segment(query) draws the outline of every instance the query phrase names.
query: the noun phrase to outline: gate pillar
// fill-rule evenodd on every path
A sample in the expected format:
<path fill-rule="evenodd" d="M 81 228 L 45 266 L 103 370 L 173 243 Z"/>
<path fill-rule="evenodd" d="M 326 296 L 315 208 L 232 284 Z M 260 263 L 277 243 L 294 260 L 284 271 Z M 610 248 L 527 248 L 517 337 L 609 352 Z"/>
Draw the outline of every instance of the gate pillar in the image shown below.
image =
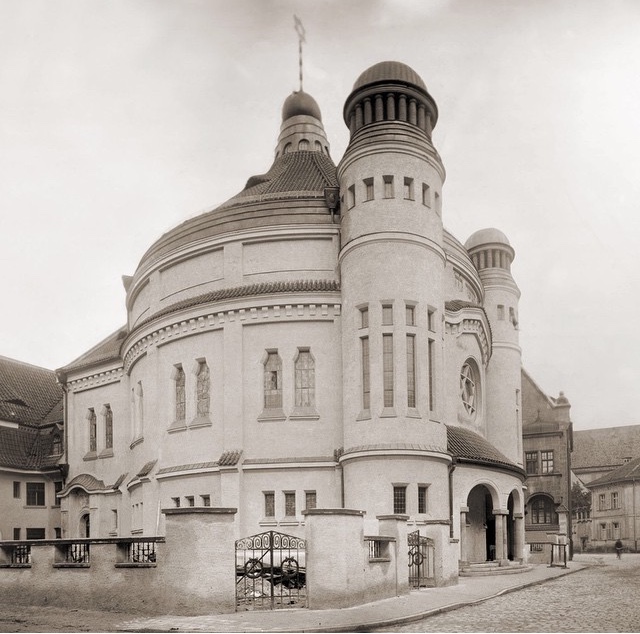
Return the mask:
<path fill-rule="evenodd" d="M 322 609 L 347 607 L 366 602 L 364 547 L 364 511 L 348 509 L 314 509 L 305 511 L 306 562 L 308 605 L 309 609 Z"/>
<path fill-rule="evenodd" d="M 181 614 L 231 613 L 235 611 L 235 518 L 237 508 L 195 507 L 161 509 L 166 517 L 166 534 L 163 561 L 159 561 L 159 570 L 165 570 L 162 581 L 166 611 Z"/>
<path fill-rule="evenodd" d="M 379 523 L 379 535 L 395 537 L 396 559 L 396 591 L 398 596 L 408 593 L 410 589 L 408 572 L 409 566 L 407 539 L 408 532 L 407 527 L 408 515 L 383 515 L 377 516 Z"/>
<path fill-rule="evenodd" d="M 468 554 L 467 531 L 467 524 L 468 520 L 467 515 L 469 512 L 469 506 L 460 506 L 460 535 L 459 539 L 460 549 L 460 564 L 463 565 L 467 564 L 469 560 Z"/>
<path fill-rule="evenodd" d="M 496 509 L 492 511 L 495 518 L 495 532 L 496 560 L 500 562 L 501 565 L 508 565 L 508 558 L 507 554 L 508 550 L 507 543 L 507 532 L 506 519 L 508 515 L 508 511 L 501 509 Z"/>

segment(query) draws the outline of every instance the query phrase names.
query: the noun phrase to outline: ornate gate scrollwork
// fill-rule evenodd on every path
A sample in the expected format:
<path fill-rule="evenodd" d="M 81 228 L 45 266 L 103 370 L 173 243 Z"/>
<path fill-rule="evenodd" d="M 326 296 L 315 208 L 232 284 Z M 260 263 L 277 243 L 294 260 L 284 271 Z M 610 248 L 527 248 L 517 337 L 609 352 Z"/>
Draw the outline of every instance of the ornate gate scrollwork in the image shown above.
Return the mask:
<path fill-rule="evenodd" d="M 307 606 L 305 555 L 305 539 L 272 531 L 262 533 L 238 540 L 235 545 L 236 567 L 236 610 L 293 608 Z"/>
<path fill-rule="evenodd" d="M 419 531 L 415 531 L 408 534 L 408 551 L 409 583 L 411 587 L 417 588 L 435 585 L 435 572 L 434 563 L 435 545 L 434 540 L 420 535 Z"/>

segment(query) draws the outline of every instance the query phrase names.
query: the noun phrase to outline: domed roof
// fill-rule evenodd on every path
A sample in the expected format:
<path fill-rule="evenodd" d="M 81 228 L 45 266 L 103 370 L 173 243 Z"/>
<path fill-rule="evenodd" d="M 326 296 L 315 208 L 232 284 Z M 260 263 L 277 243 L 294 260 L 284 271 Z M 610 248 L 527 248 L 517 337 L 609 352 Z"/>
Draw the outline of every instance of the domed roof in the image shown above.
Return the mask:
<path fill-rule="evenodd" d="M 510 247 L 511 246 L 505 234 L 499 230 L 494 228 L 486 228 L 475 232 L 468 239 L 465 243 L 465 249 L 470 250 L 481 245 L 492 244 L 503 244 Z"/>
<path fill-rule="evenodd" d="M 426 92 L 427 88 L 421 77 L 411 68 L 407 65 L 403 63 L 395 61 L 383 61 L 372 66 L 363 72 L 354 83 L 353 92 L 367 85 L 382 82 L 397 82 L 408 83 L 418 87 Z"/>
<path fill-rule="evenodd" d="M 299 115 L 305 115 L 314 117 L 321 121 L 321 112 L 317 103 L 313 97 L 303 91 L 297 91 L 288 96 L 283 105 L 282 112 L 282 120 L 284 121 L 292 117 Z"/>

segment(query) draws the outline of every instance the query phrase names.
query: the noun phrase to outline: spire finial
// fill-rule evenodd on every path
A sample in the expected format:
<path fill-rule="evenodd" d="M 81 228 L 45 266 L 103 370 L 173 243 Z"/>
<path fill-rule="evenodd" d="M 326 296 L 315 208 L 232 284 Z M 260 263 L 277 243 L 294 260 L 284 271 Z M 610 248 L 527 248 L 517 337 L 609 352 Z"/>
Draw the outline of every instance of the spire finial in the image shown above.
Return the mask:
<path fill-rule="evenodd" d="M 294 21 L 295 29 L 297 33 L 299 42 L 299 71 L 300 91 L 303 91 L 303 67 L 302 50 L 302 46 L 303 42 L 306 42 L 305 37 L 305 30 L 303 25 L 300 19 L 294 14 Z"/>

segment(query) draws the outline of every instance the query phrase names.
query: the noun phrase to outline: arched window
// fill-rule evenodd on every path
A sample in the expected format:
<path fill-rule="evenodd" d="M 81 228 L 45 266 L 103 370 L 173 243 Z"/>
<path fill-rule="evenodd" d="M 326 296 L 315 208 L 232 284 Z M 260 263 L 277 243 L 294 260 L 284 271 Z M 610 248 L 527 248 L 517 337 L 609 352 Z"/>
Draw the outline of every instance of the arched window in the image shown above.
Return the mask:
<path fill-rule="evenodd" d="M 113 413 L 111 408 L 109 404 L 105 404 L 104 409 L 105 436 L 105 448 L 109 449 L 113 448 Z"/>
<path fill-rule="evenodd" d="M 298 150 L 303 151 L 308 151 L 309 149 L 309 141 L 306 139 L 301 139 L 299 142 L 298 146 Z"/>
<path fill-rule="evenodd" d="M 291 150 L 291 143 L 288 143 L 284 146 L 283 151 L 283 155 L 289 153 Z"/>
<path fill-rule="evenodd" d="M 314 150 L 318 152 L 322 152 L 322 145 L 320 141 L 316 140 L 314 143 Z"/>
<path fill-rule="evenodd" d="M 282 363 L 277 351 L 268 351 L 266 360 L 264 366 L 264 409 L 282 409 Z"/>
<path fill-rule="evenodd" d="M 177 365 L 175 368 L 175 417 L 176 421 L 184 421 L 186 417 L 186 391 L 185 393 L 186 378 L 185 373 L 181 365 Z"/>
<path fill-rule="evenodd" d="M 199 366 L 197 376 L 197 417 L 208 417 L 210 409 L 210 372 L 206 361 L 199 361 Z"/>
<path fill-rule="evenodd" d="M 300 348 L 295 363 L 295 407 L 309 408 L 315 406 L 315 363 L 309 349 L 304 348 Z"/>
<path fill-rule="evenodd" d="M 97 419 L 94 408 L 89 408 L 88 414 L 89 428 L 89 452 L 97 452 Z"/>
<path fill-rule="evenodd" d="M 463 364 L 460 373 L 460 395 L 465 415 L 471 419 L 475 419 L 479 407 L 480 389 L 478 374 L 474 361 L 469 360 Z"/>

